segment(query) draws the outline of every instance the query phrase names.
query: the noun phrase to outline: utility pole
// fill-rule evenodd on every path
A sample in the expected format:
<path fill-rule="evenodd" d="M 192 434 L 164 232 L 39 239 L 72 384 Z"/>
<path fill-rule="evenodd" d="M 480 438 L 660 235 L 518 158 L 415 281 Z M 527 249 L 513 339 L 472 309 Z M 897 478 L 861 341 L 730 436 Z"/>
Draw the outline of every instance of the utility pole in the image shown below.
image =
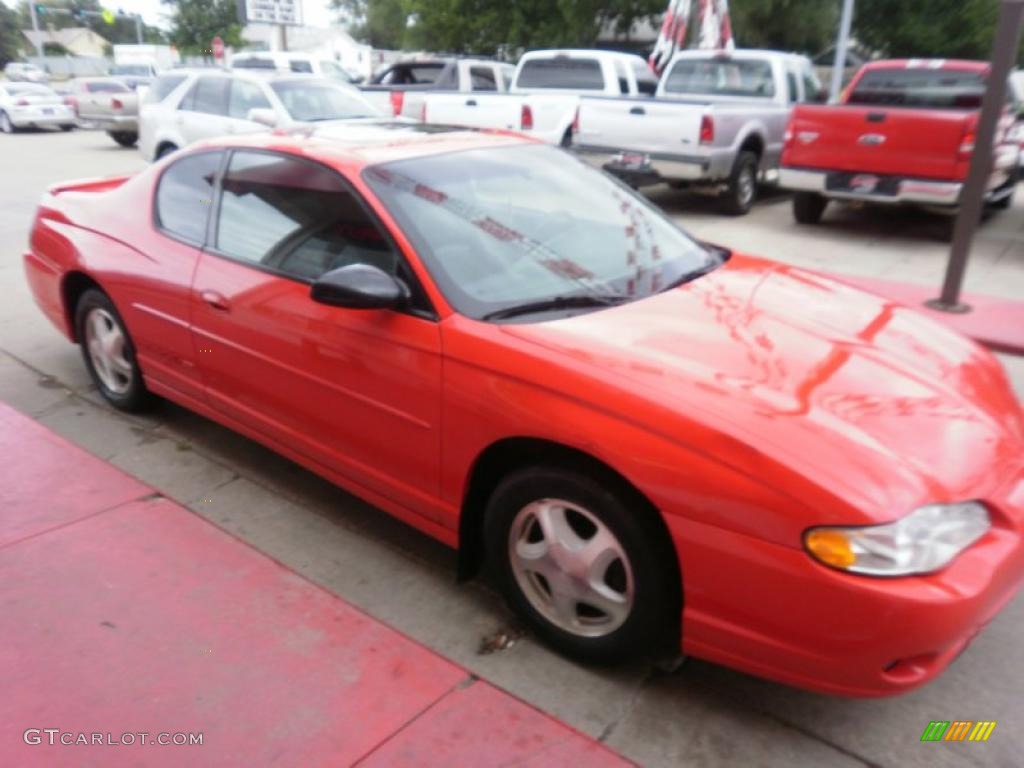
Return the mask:
<path fill-rule="evenodd" d="M 830 102 L 834 103 L 838 101 L 845 72 L 847 52 L 854 8 L 854 0 L 843 0 L 843 5 L 839 33 L 836 48 L 830 88 Z"/>
<path fill-rule="evenodd" d="M 39 28 L 36 6 L 35 2 L 33 0 L 29 0 L 29 6 L 33 30 L 33 42 L 37 50 L 37 56 L 43 57 L 44 51 Z"/>
<path fill-rule="evenodd" d="M 140 14 L 135 14 L 134 18 L 135 22 L 137 42 L 138 44 L 142 44 L 144 42 L 143 33 L 142 18 Z"/>

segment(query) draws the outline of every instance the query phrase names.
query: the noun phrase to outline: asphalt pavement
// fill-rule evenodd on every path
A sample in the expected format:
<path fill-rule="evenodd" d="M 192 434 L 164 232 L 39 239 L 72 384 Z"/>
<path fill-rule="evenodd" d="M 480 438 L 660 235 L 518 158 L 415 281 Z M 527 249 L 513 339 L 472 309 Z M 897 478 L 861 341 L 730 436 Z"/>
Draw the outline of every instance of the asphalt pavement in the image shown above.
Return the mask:
<path fill-rule="evenodd" d="M 1018 766 L 1024 749 L 1024 597 L 1017 597 L 939 680 L 905 696 L 879 700 L 848 700 L 803 692 L 692 659 L 672 674 L 640 665 L 610 669 L 585 668 L 553 654 L 522 631 L 494 593 L 483 583 L 455 584 L 452 552 L 256 444 L 167 402 L 141 417 L 118 414 L 103 404 L 90 383 L 76 347 L 65 341 L 34 306 L 20 262 L 37 200 L 47 185 L 68 179 L 133 172 L 145 166 L 136 150 L 120 148 L 101 131 L 0 135 L 0 399 L 238 537 L 312 581 L 460 665 L 646 766 L 691 766 Z M 938 238 L 940 227 L 927 215 L 902 211 L 832 210 L 820 227 L 799 228 L 792 221 L 786 196 L 775 193 L 745 218 L 722 217 L 708 199 L 660 188 L 649 195 L 699 237 L 749 252 L 827 271 L 939 285 L 947 248 Z M 968 277 L 968 290 L 1011 298 L 1024 298 L 1024 196 L 1014 208 L 989 220 L 980 231 Z M 994 720 L 999 722 L 988 743 L 921 743 L 921 734 L 931 720 Z M 1019 394 L 1024 398 L 1024 360 L 1003 357 Z"/>

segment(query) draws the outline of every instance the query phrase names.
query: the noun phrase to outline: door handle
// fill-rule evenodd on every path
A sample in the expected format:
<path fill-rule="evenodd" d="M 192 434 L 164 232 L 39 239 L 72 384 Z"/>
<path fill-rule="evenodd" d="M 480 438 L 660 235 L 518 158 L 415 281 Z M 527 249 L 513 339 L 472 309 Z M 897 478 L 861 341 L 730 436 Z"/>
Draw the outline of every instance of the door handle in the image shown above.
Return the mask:
<path fill-rule="evenodd" d="M 230 304 L 224 296 L 218 292 L 210 290 L 205 290 L 200 293 L 202 300 L 215 310 L 226 312 L 230 310 Z"/>
<path fill-rule="evenodd" d="M 645 115 L 646 113 L 645 108 L 640 106 L 636 106 L 630 109 L 630 114 L 637 115 Z"/>
<path fill-rule="evenodd" d="M 477 106 L 477 101 L 474 99 L 467 99 L 465 103 L 466 106 Z"/>

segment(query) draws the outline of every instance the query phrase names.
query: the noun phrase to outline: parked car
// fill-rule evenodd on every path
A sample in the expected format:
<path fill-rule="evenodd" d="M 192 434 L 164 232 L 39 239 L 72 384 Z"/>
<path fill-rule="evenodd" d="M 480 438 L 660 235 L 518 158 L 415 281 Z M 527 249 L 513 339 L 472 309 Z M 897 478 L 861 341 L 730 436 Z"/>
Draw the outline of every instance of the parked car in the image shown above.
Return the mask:
<path fill-rule="evenodd" d="M 425 97 L 433 91 L 448 91 L 460 93 L 471 93 L 505 91 L 509 86 L 513 69 L 511 65 L 487 59 L 452 57 L 440 57 L 400 61 L 387 67 L 372 78 L 369 85 L 362 86 L 363 94 L 383 111 L 390 111 L 393 115 L 421 119 Z"/>
<path fill-rule="evenodd" d="M 0 82 L 0 132 L 11 134 L 20 128 L 31 127 L 43 128 L 50 127 L 58 127 L 67 132 L 75 127 L 75 116 L 73 110 L 63 102 L 61 97 L 47 86 L 29 82 Z"/>
<path fill-rule="evenodd" d="M 49 76 L 45 70 L 32 63 L 12 62 L 7 63 L 4 69 L 4 74 L 7 80 L 13 82 L 28 82 L 42 84 L 47 84 L 49 81 Z"/>
<path fill-rule="evenodd" d="M 797 107 L 789 127 L 782 162 L 781 185 L 795 191 L 793 209 L 796 220 L 807 225 L 819 222 L 830 200 L 851 200 L 883 205 L 912 204 L 951 215 L 957 208 L 974 149 L 978 117 L 989 68 L 986 62 L 943 60 L 894 60 L 870 62 L 859 71 L 838 105 Z M 998 130 L 992 171 L 988 184 L 988 203 L 994 207 L 1009 207 L 1014 192 L 1020 147 L 1010 134 L 1014 116 L 1008 108 Z"/>
<path fill-rule="evenodd" d="M 109 75 L 117 79 L 133 90 L 137 90 L 143 87 L 148 87 L 159 73 L 155 65 L 151 63 L 129 63 L 119 64 L 115 63 L 110 69 Z"/>
<path fill-rule="evenodd" d="M 404 113 L 431 123 L 448 124 L 522 131 L 550 143 L 566 146 L 570 143 L 580 95 L 601 94 L 614 97 L 649 95 L 654 93 L 658 83 L 645 60 L 638 55 L 596 50 L 539 50 L 524 54 L 517 65 L 507 94 L 491 93 L 469 95 L 439 92 L 425 94 L 419 115 Z"/>
<path fill-rule="evenodd" d="M 228 66 L 233 69 L 252 69 L 264 71 L 274 71 L 282 73 L 311 74 L 327 79 L 332 79 L 348 84 L 354 84 L 355 78 L 341 64 L 332 59 L 307 53 L 295 52 L 262 52 L 256 53 L 242 52 L 232 56 Z"/>
<path fill-rule="evenodd" d="M 748 212 L 756 200 L 758 182 L 774 179 L 778 169 L 785 129 L 794 104 L 824 98 L 812 61 L 803 56 L 764 50 L 711 51 L 691 50 L 676 53 L 657 86 L 656 98 L 583 98 L 580 102 L 572 148 L 588 161 L 637 186 L 666 182 L 677 188 L 697 186 L 718 190 L 726 211 L 737 216 Z"/>
<path fill-rule="evenodd" d="M 382 118 L 382 114 L 353 87 L 333 81 L 306 75 L 280 75 L 273 73 L 196 69 L 171 71 L 158 78 L 146 96 L 140 109 L 140 149 L 146 160 L 153 160 L 200 140 L 228 133 L 266 132 L 274 128 L 336 120 L 343 121 L 373 121 Z"/>
<path fill-rule="evenodd" d="M 65 102 L 73 108 L 79 120 L 102 128 L 119 145 L 127 147 L 134 146 L 138 139 L 138 96 L 134 91 L 118 79 L 108 78 L 78 78 L 72 81 L 65 97 Z"/>
<path fill-rule="evenodd" d="M 568 153 L 521 136 L 412 124 L 308 128 L 266 136 L 226 137 L 184 150 L 132 176 L 52 186 L 39 205 L 24 261 L 31 293 L 48 318 L 80 349 L 100 395 L 116 408 L 133 411 L 158 394 L 255 439 L 458 550 L 463 575 L 487 562 L 507 598 L 537 635 L 567 654 L 593 661 L 687 653 L 799 686 L 853 696 L 903 692 L 937 677 L 1007 602 L 1024 580 L 1024 414 L 999 363 L 988 351 L 921 314 L 816 273 L 708 246 L 688 236 L 650 202 Z"/>

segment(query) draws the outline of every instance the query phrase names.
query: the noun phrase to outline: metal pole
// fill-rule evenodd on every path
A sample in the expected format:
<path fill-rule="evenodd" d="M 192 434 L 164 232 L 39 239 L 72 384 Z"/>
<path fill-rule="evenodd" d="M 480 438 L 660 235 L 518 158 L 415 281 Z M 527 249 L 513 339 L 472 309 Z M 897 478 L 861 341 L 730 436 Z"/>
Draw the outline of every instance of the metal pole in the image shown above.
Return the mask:
<path fill-rule="evenodd" d="M 843 82 L 854 7 L 854 0 L 843 0 L 843 6 L 830 86 L 830 102 L 834 103 L 838 101 Z"/>
<path fill-rule="evenodd" d="M 43 57 L 44 53 L 40 33 L 35 2 L 29 0 L 29 6 L 33 30 L 33 41 L 36 47 L 38 56 Z"/>
<path fill-rule="evenodd" d="M 1016 60 L 1024 17 L 1024 0 L 1002 0 L 993 53 L 967 179 L 962 192 L 945 279 L 940 298 L 926 302 L 927 306 L 951 312 L 968 312 L 970 307 L 960 303 L 960 295 L 968 261 L 971 244 L 980 218 L 994 159 L 993 148 L 997 127 L 1004 110 L 1008 76 Z"/>
<path fill-rule="evenodd" d="M 137 43 L 140 44 L 144 43 L 143 32 L 142 19 L 141 15 L 137 14 L 135 16 L 135 20 Z"/>

